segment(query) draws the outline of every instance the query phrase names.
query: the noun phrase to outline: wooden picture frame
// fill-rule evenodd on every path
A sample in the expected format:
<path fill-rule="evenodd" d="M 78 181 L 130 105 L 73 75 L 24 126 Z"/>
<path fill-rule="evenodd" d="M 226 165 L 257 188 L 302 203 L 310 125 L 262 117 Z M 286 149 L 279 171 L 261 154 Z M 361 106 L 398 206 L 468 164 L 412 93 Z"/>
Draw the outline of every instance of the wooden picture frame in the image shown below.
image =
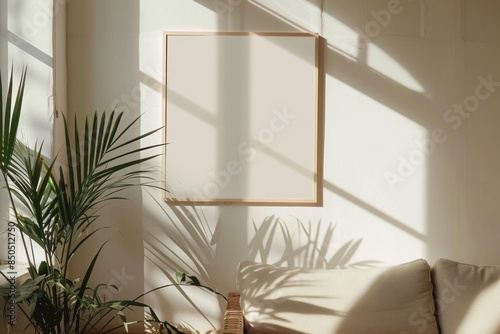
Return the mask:
<path fill-rule="evenodd" d="M 310 33 L 173 32 L 165 34 L 165 62 L 164 111 L 166 148 L 164 158 L 165 201 L 174 205 L 269 205 L 322 206 L 323 150 L 323 96 L 322 49 L 319 35 Z"/>

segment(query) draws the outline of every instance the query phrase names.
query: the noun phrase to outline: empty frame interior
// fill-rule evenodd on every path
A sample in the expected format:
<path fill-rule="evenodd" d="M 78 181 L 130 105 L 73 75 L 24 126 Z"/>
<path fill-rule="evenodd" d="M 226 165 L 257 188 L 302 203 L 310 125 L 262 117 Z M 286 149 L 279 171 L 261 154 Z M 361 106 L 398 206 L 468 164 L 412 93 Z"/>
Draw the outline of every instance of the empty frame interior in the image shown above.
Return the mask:
<path fill-rule="evenodd" d="M 165 58 L 166 68 L 164 100 L 165 106 L 165 133 L 167 142 L 164 166 L 166 189 L 165 200 L 172 204 L 218 205 L 321 205 L 322 195 L 321 100 L 319 37 L 315 34 L 299 33 L 195 33 L 165 33 Z"/>

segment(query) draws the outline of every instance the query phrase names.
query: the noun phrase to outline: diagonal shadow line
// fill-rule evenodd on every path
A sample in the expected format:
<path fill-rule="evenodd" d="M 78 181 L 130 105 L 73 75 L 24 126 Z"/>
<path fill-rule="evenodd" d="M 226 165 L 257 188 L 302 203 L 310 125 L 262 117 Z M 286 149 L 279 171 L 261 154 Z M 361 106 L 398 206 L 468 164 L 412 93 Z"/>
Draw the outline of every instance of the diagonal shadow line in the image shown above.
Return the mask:
<path fill-rule="evenodd" d="M 215 11 L 217 10 L 216 5 L 218 5 L 217 1 L 209 0 L 191 0 L 201 5 L 210 10 Z"/>
<path fill-rule="evenodd" d="M 15 34 L 9 30 L 7 30 L 6 34 L 8 41 L 22 50 L 33 57 L 37 59 L 51 68 L 53 67 L 53 58 L 41 50 L 37 48 L 30 43 L 25 40 L 21 37 Z"/>
<path fill-rule="evenodd" d="M 409 227 L 402 222 L 384 212 L 383 212 L 348 192 L 336 186 L 329 182 L 324 181 L 326 188 L 339 195 L 346 199 L 352 203 L 373 214 L 403 231 L 412 236 L 420 240 L 424 241 L 428 238 L 425 235 Z"/>
<path fill-rule="evenodd" d="M 178 106 L 182 106 L 185 111 L 187 111 L 198 119 L 203 121 L 214 126 L 217 122 L 217 117 L 209 111 L 203 107 L 195 103 L 191 100 L 180 94 L 172 90 L 167 89 L 167 93 L 170 101 Z M 167 117 L 168 115 L 168 109 L 167 112 Z"/>
<path fill-rule="evenodd" d="M 411 228 L 397 219 L 378 209 L 366 202 L 360 199 L 354 195 L 324 179 L 322 181 L 324 189 L 327 189 L 346 199 L 352 203 L 373 214 L 412 236 L 420 240 L 424 241 L 428 238 L 423 234 Z M 297 163 L 280 153 L 268 147 L 266 149 L 261 151 L 261 152 L 266 154 L 279 161 L 283 164 L 303 175 L 309 175 L 311 171 Z"/>
<path fill-rule="evenodd" d="M 421 240 L 427 240 L 425 235 L 409 227 L 405 224 L 397 219 L 378 209 L 348 192 L 323 179 L 323 187 L 341 196 L 360 207 L 409 234 Z M 370 96 L 378 101 L 383 101 L 384 104 L 393 106 L 395 110 L 399 110 L 405 106 L 401 105 L 394 105 L 394 99 L 389 100 L 386 96 L 386 85 L 390 84 L 392 89 L 398 91 L 398 94 L 404 96 L 408 99 L 416 100 L 424 104 L 430 102 L 419 94 L 415 93 L 392 81 L 388 78 L 382 78 L 384 85 L 381 85 L 380 90 Z M 328 73 L 353 87 L 360 87 L 360 79 L 354 79 L 360 76 L 346 75 L 350 70 L 351 74 L 354 69 L 366 71 L 366 66 L 360 66 L 360 64 L 355 63 L 347 69 L 345 69 L 340 73 Z M 277 152 L 267 148 L 264 152 L 279 161 L 304 175 L 308 175 L 310 171 Z M 337 59 L 342 56 L 332 49 L 330 45 L 325 50 L 330 56 L 325 55 L 326 59 L 330 58 Z M 381 76 L 373 70 L 369 80 L 376 82 L 381 80 Z M 423 120 L 417 120 L 418 116 L 407 112 L 405 115 L 416 121 L 421 125 Z M 195 0 L 199 3 L 209 7 L 207 1 Z M 284 20 L 283 16 L 275 13 L 280 20 Z M 328 67 L 325 63 L 325 71 L 328 72 Z M 371 87 L 380 87 L 376 84 Z M 251 5 L 256 5 L 252 2 Z"/>
<path fill-rule="evenodd" d="M 343 64 L 343 66 L 335 66 L 335 71 L 325 64 L 324 68 L 329 75 L 358 90 L 364 94 L 417 123 L 427 128 L 434 125 L 429 120 L 422 117 L 421 110 L 427 110 L 432 108 L 432 99 L 426 97 L 421 93 L 413 91 L 400 84 L 376 69 L 370 67 L 364 62 L 359 62 L 363 59 L 357 59 L 357 61 L 352 61 L 340 52 L 335 50 L 335 46 L 326 42 L 324 60 L 330 59 L 328 63 Z M 294 23 L 287 17 L 252 0 L 247 3 L 260 11 L 264 15 L 271 15 L 288 26 L 298 31 L 308 31 L 308 29 L 302 25 Z M 408 105 L 419 106 L 418 108 L 409 109 Z M 368 84 L 371 89 L 364 89 Z M 388 96 L 388 91 L 394 92 Z M 366 53 L 367 46 L 363 46 Z M 328 13 L 325 9 L 322 13 Z M 393 98 L 398 95 L 398 99 Z M 196 2 L 204 2 L 200 0 Z M 362 71 L 362 75 L 358 74 Z"/>
<path fill-rule="evenodd" d="M 262 4 L 255 0 L 248 0 L 247 4 L 252 6 L 256 8 L 260 11 L 267 14 L 279 19 L 281 22 L 286 24 L 290 28 L 296 29 L 298 31 L 305 31 L 309 30 L 304 27 L 305 22 L 300 18 L 302 17 L 294 17 L 295 21 L 288 18 L 284 15 L 276 10 L 272 9 L 264 4 Z M 289 2 L 283 2 L 281 6 L 286 5 L 279 9 L 286 10 L 286 6 Z M 318 5 L 311 3 L 311 6 L 317 7 L 319 9 L 318 13 L 321 13 L 322 8 L 320 9 Z M 299 20 L 301 22 L 295 22 Z"/>
<path fill-rule="evenodd" d="M 171 101 L 175 104 L 184 108 L 184 110 L 188 111 L 194 116 L 201 120 L 205 121 L 206 123 L 214 125 L 217 121 L 217 117 L 212 114 L 209 110 L 198 104 L 192 102 L 189 98 L 174 91 L 169 89 L 167 89 L 166 93 Z M 164 84 L 152 77 L 141 71 L 143 78 L 140 83 L 142 83 L 159 94 L 163 94 L 163 90 L 165 89 Z"/>
<path fill-rule="evenodd" d="M 426 128 L 434 125 L 422 116 L 422 110 L 431 110 L 433 105 L 433 100 L 426 97 L 421 93 L 413 91 L 367 65 L 351 61 L 344 55 L 335 49 L 329 44 L 325 51 L 325 59 L 329 59 L 329 66 L 325 66 L 325 72 L 332 77 L 353 88 L 360 91 L 366 96 L 378 102 Z M 344 66 L 336 66 L 334 71 L 331 64 L 340 64 L 341 62 Z M 407 105 L 418 106 L 418 108 L 409 109 Z M 370 89 L 363 89 L 365 85 L 370 85 Z M 440 117 L 441 113 L 436 113 L 436 119 Z M 388 91 L 393 92 L 389 96 Z M 398 96 L 395 100 L 394 96 Z"/>

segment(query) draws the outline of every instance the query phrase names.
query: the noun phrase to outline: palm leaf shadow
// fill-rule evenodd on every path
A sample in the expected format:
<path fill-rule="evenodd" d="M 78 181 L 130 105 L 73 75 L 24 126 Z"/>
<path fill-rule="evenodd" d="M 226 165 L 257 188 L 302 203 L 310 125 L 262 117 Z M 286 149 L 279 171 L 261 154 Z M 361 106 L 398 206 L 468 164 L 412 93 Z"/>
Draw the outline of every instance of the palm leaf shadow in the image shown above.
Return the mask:
<path fill-rule="evenodd" d="M 158 268 L 165 277 L 167 282 L 176 284 L 177 280 L 171 272 L 180 272 L 195 276 L 202 282 L 206 282 L 206 285 L 217 291 L 217 286 L 213 286 L 213 277 L 219 275 L 214 266 L 216 259 L 215 248 L 211 243 L 214 233 L 203 211 L 195 206 L 169 206 L 162 203 L 153 195 L 147 192 L 160 208 L 168 224 L 155 224 L 154 229 L 144 229 L 144 240 L 146 252 L 145 256 Z M 195 311 L 213 328 L 217 327 L 201 309 L 196 300 L 192 300 L 186 291 L 186 286 L 175 285 L 176 289 Z M 181 319 L 176 321 L 181 328 L 199 333 L 189 324 Z M 225 306 L 225 301 L 218 297 L 219 303 L 218 307 L 222 310 Z M 150 220 L 156 220 L 152 216 Z"/>
<path fill-rule="evenodd" d="M 378 264 L 371 260 L 352 262 L 354 255 L 361 245 L 362 239 L 347 241 L 339 247 L 340 242 L 334 242 L 334 234 L 337 228 L 332 222 L 328 223 L 323 234 L 320 228 L 325 223 L 321 220 L 316 223 L 309 221 L 305 223 L 296 218 L 289 222 L 275 215 L 271 215 L 265 218 L 259 226 L 253 221 L 254 236 L 249 243 L 249 259 L 254 259 L 278 266 L 291 266 L 311 268 L 345 268 L 368 267 Z M 282 255 L 278 260 L 272 260 L 270 254 L 277 254 L 276 247 L 281 242 L 284 246 L 280 251 Z"/>
<path fill-rule="evenodd" d="M 239 276 L 242 280 L 248 280 L 245 284 L 245 298 L 252 299 L 252 305 L 262 305 L 258 308 L 265 311 L 259 313 L 259 324 L 268 323 L 271 331 L 294 333 L 292 328 L 276 328 L 276 323 L 287 323 L 287 318 L 283 314 L 292 314 L 301 310 L 315 310 L 315 314 L 331 315 L 333 310 L 313 304 L 319 297 L 299 295 L 305 282 L 300 279 L 300 268 L 351 268 L 370 267 L 375 265 L 379 262 L 368 260 L 364 261 L 352 262 L 355 254 L 361 245 L 362 239 L 350 240 L 344 243 L 334 241 L 336 226 L 330 222 L 321 228 L 325 223 L 321 220 L 316 223 L 309 221 L 305 223 L 296 218 L 288 222 L 274 214 L 265 218 L 259 226 L 253 220 L 254 236 L 249 244 L 250 250 L 249 254 L 251 259 L 257 259 L 261 262 L 276 266 L 275 270 L 266 271 L 264 275 L 260 273 L 240 271 Z M 275 298 L 273 294 L 275 287 L 296 290 L 291 298 Z M 280 257 L 276 258 L 278 244 L 283 246 L 279 251 Z M 298 270 L 291 271 L 281 267 L 294 267 Z"/>
<path fill-rule="evenodd" d="M 216 252 L 218 227 L 214 228 L 210 223 L 200 207 L 192 206 L 171 206 L 159 201 L 153 194 L 149 194 L 161 209 L 161 213 L 165 218 L 165 223 L 160 223 L 149 229 L 145 229 L 144 237 L 146 256 L 161 272 L 169 282 L 176 282 L 172 272 L 179 271 L 194 275 L 214 289 L 218 289 L 214 278 L 222 274 L 217 265 L 218 261 Z M 260 225 L 252 220 L 253 236 L 248 243 L 238 246 L 246 248 L 247 259 L 251 259 L 269 263 L 272 255 L 280 254 L 278 259 L 271 264 L 279 266 L 296 266 L 312 268 L 341 268 L 371 266 L 376 262 L 370 261 L 352 262 L 353 256 L 361 244 L 361 240 L 351 240 L 341 245 L 333 241 L 337 231 L 334 224 L 321 221 L 316 223 L 309 221 L 305 223 L 296 218 L 288 222 L 274 214 L 265 218 Z M 179 292 L 198 313 L 209 323 L 215 327 L 208 318 L 183 289 L 179 288 Z M 222 302 L 218 305 L 222 311 L 226 305 Z M 189 328 L 189 324 L 181 323 L 185 328 Z M 149 217 L 154 221 L 158 217 Z M 244 259 L 235 259 L 236 263 Z"/>

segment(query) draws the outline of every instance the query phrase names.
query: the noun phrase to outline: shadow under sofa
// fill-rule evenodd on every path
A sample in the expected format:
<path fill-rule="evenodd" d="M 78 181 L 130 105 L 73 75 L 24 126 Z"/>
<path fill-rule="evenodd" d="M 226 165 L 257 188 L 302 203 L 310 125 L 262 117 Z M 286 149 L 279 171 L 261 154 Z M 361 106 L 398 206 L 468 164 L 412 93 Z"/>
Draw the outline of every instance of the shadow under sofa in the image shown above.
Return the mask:
<path fill-rule="evenodd" d="M 358 334 L 500 334 L 500 267 L 471 265 L 441 258 L 431 265 L 421 258 L 410 262 L 386 267 L 351 269 L 316 269 L 276 267 L 271 265 L 247 261 L 243 261 L 238 268 L 237 292 L 230 293 L 224 320 L 223 334 L 245 333 L 265 334 L 269 333 Z"/>

